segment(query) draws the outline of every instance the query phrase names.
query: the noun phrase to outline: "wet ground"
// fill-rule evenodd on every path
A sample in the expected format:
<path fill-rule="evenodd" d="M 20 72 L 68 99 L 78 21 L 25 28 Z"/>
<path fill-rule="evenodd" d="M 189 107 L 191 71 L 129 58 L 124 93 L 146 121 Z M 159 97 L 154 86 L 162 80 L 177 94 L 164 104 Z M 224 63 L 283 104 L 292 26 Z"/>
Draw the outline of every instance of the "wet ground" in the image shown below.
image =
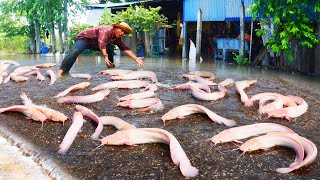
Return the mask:
<path fill-rule="evenodd" d="M 140 90 L 120 90 L 112 89 L 108 99 L 100 102 L 84 105 L 100 116 L 108 115 L 118 117 L 138 127 L 146 127 L 163 128 L 176 136 L 191 162 L 193 166 L 199 169 L 199 174 L 195 179 L 318 179 L 320 175 L 320 160 L 319 155 L 314 163 L 310 165 L 288 174 L 279 174 L 275 172 L 276 168 L 288 166 L 294 160 L 295 154 L 291 149 L 280 147 L 273 148 L 265 152 L 257 152 L 245 154 L 239 158 L 241 153 L 239 150 L 227 151 L 238 147 L 232 143 L 226 143 L 214 147 L 207 139 L 229 127 L 214 123 L 205 115 L 197 114 L 191 115 L 182 120 L 169 120 L 164 127 L 160 117 L 176 106 L 191 103 L 200 104 L 222 116 L 237 121 L 237 126 L 263 122 L 271 122 L 281 124 L 286 126 L 315 143 L 318 148 L 320 147 L 319 131 L 320 125 L 320 81 L 297 73 L 282 73 L 270 70 L 204 61 L 201 64 L 175 58 L 145 58 L 145 70 L 155 71 L 162 86 L 155 94 L 164 104 L 164 110 L 151 113 L 141 113 L 135 110 L 115 106 L 117 98 Z M 95 149 L 100 144 L 89 138 L 97 125 L 88 119 L 66 155 L 59 155 L 57 151 L 60 143 L 71 124 L 70 120 L 64 124 L 47 121 L 41 129 L 41 123 L 25 119 L 25 116 L 14 112 L 9 113 L 0 114 L 0 128 L 4 137 L 12 139 L 13 144 L 21 148 L 26 156 L 32 156 L 37 163 L 46 170 L 48 176 L 59 179 L 66 179 L 71 177 L 75 179 L 184 179 L 178 167 L 174 165 L 170 157 L 170 151 L 168 145 L 162 144 L 147 144 L 136 146 L 105 146 Z M 258 114 L 257 107 L 247 108 L 241 103 L 240 98 L 233 85 L 227 87 L 230 91 L 229 95 L 218 101 L 202 101 L 194 99 L 187 91 L 173 91 L 167 87 L 187 82 L 181 76 L 185 72 L 199 70 L 213 71 L 216 76 L 215 83 L 230 77 L 233 81 L 255 79 L 259 82 L 246 90 L 249 97 L 259 92 L 276 92 L 286 95 L 294 95 L 302 97 L 310 106 L 306 113 L 290 122 L 281 119 L 267 118 Z M 75 104 L 59 104 L 52 97 L 72 85 L 87 80 L 64 77 L 51 86 L 47 85 L 51 82 L 47 76 L 47 80 L 41 82 L 32 77 L 28 82 L 19 83 L 11 82 L 0 85 L 1 108 L 23 103 L 18 95 L 24 91 L 33 100 L 35 104 L 44 105 L 62 112 L 71 118 L 75 110 Z M 82 56 L 72 68 L 71 73 L 87 73 L 94 75 L 89 88 L 70 93 L 73 95 L 84 95 L 91 94 L 90 88 L 106 82 L 111 81 L 109 77 L 96 73 L 105 69 L 104 60 L 97 56 Z M 33 65 L 46 62 L 54 62 L 61 63 L 62 56 L 20 55 L 13 56 L 1 56 L 0 60 L 5 59 L 15 60 L 22 65 Z M 116 59 L 116 68 L 138 70 L 137 64 L 123 56 Z M 112 127 L 105 127 L 102 136 L 106 136 L 117 131 Z M 58 67 L 52 69 L 57 72 Z"/>

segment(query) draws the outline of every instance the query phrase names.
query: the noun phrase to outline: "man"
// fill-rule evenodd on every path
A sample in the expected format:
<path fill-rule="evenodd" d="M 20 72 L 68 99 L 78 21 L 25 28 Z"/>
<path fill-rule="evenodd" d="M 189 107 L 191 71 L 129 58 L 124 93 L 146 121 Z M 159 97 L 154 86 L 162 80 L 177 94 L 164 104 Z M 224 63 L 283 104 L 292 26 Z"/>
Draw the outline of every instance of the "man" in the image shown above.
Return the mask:
<path fill-rule="evenodd" d="M 138 57 L 122 42 L 121 37 L 125 34 L 131 34 L 131 28 L 126 22 L 120 22 L 122 23 L 103 26 L 99 26 L 91 28 L 84 30 L 77 35 L 76 40 L 73 47 L 70 51 L 65 57 L 60 66 L 58 73 L 58 77 L 66 73 L 68 73 L 77 58 L 84 50 L 89 49 L 100 50 L 105 58 L 106 65 L 109 67 L 114 67 L 113 58 L 114 53 L 113 50 L 113 44 L 117 45 L 121 51 L 123 51 L 130 57 L 137 62 L 140 67 L 144 67 L 144 63 L 141 57 Z"/>

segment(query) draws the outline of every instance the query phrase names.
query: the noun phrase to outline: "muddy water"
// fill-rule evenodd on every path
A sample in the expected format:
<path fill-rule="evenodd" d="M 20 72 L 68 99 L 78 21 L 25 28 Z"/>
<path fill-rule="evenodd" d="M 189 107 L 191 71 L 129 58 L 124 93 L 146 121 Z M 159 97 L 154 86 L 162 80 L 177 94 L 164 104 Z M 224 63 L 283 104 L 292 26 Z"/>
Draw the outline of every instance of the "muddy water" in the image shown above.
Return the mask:
<path fill-rule="evenodd" d="M 288 174 L 276 174 L 275 169 L 281 167 L 286 167 L 294 161 L 295 155 L 291 149 L 280 147 L 273 148 L 268 151 L 263 151 L 245 154 L 239 158 L 241 153 L 239 150 L 227 151 L 238 147 L 232 143 L 226 143 L 214 147 L 207 139 L 228 128 L 222 125 L 213 123 L 204 115 L 199 114 L 191 115 L 181 120 L 169 120 L 164 127 L 160 117 L 174 107 L 189 103 L 200 104 L 222 116 L 236 121 L 238 126 L 262 122 L 272 122 L 284 125 L 292 129 L 302 136 L 308 138 L 320 147 L 319 131 L 320 125 L 320 84 L 318 80 L 298 74 L 282 73 L 276 71 L 205 61 L 200 64 L 177 58 L 145 58 L 146 65 L 144 69 L 156 72 L 160 83 L 162 87 L 156 92 L 156 96 L 161 99 L 164 105 L 164 110 L 151 113 L 141 113 L 135 110 L 115 106 L 117 98 L 140 90 L 120 90 L 112 89 L 108 99 L 100 102 L 84 105 L 100 116 L 108 115 L 118 117 L 138 127 L 149 127 L 162 128 L 172 133 L 179 141 L 193 165 L 199 169 L 199 175 L 194 179 L 317 179 L 320 175 L 319 156 L 313 164 Z M 31 143 L 33 148 L 28 148 L 29 154 L 37 156 L 39 162 L 43 159 L 49 160 L 50 165 L 59 167 L 61 171 L 51 172 L 50 177 L 56 177 L 61 172 L 69 174 L 75 179 L 184 179 L 180 172 L 178 167 L 173 164 L 168 146 L 164 144 L 147 144 L 136 146 L 105 146 L 95 150 L 99 143 L 88 139 L 97 125 L 88 119 L 66 155 L 57 154 L 58 147 L 71 124 L 70 120 L 64 124 L 47 121 L 41 129 L 41 123 L 28 120 L 20 113 L 11 113 L 0 114 L 1 131 L 7 135 L 14 134 L 24 139 L 20 144 Z M 246 90 L 249 97 L 259 92 L 276 92 L 286 95 L 296 95 L 302 97 L 309 105 L 308 112 L 290 122 L 280 119 L 268 118 L 258 114 L 257 105 L 252 108 L 244 107 L 233 85 L 227 87 L 230 91 L 229 95 L 218 101 L 202 101 L 194 99 L 187 91 L 174 91 L 167 88 L 187 81 L 180 76 L 184 73 L 196 70 L 213 71 L 216 77 L 215 82 L 219 82 L 229 77 L 235 81 L 242 80 L 257 79 L 258 83 Z M 59 104 L 52 97 L 72 85 L 86 80 L 64 77 L 51 86 L 48 85 L 50 81 L 48 77 L 45 81 L 41 82 L 32 77 L 28 82 L 19 83 L 11 82 L 0 85 L 1 108 L 22 103 L 19 95 L 23 90 L 36 104 L 44 105 L 62 112 L 71 117 L 75 111 L 75 104 Z M 70 73 L 88 73 L 93 75 L 90 87 L 111 81 L 109 77 L 96 73 L 105 69 L 104 61 L 100 56 L 90 55 L 79 57 Z M 33 65 L 46 62 L 54 62 L 61 63 L 63 56 L 50 56 L 17 55 L 13 56 L 2 56 L 0 59 L 8 59 L 15 60 L 22 65 Z M 115 58 L 116 68 L 123 69 L 139 70 L 136 64 L 124 56 Z M 92 93 L 89 88 L 70 93 L 72 95 L 86 95 Z M 112 127 L 105 127 L 102 137 L 113 133 L 117 130 Z M 56 72 L 59 67 L 51 68 Z M 13 70 L 12 65 L 8 70 Z"/>

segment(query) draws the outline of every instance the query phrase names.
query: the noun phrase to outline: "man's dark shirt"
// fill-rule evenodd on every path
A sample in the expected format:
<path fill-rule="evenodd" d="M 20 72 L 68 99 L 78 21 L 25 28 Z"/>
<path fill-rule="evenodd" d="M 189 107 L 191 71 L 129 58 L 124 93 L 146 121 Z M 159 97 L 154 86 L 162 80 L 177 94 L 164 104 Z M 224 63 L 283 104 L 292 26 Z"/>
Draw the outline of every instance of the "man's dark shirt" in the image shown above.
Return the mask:
<path fill-rule="evenodd" d="M 121 51 L 126 50 L 130 50 L 130 48 L 129 48 L 122 42 L 121 37 L 119 38 L 113 37 L 114 31 L 114 27 L 112 26 L 107 26 L 99 26 L 91 28 L 84 30 L 77 35 L 76 39 L 84 39 L 88 43 L 90 47 L 102 50 L 103 49 L 107 49 L 105 48 L 111 44 L 114 44 L 118 46 Z"/>

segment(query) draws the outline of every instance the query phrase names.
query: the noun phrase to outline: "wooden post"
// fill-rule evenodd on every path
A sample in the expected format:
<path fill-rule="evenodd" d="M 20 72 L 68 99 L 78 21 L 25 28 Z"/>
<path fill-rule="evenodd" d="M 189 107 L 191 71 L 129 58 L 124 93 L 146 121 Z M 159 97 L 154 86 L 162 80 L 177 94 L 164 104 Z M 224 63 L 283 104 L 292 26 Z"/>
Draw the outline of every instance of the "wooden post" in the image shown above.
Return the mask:
<path fill-rule="evenodd" d="M 187 56 L 187 41 L 188 43 L 187 36 L 187 22 L 183 22 L 183 29 L 182 27 L 183 33 L 183 41 L 182 54 L 182 58 L 186 58 Z"/>
<path fill-rule="evenodd" d="M 197 23 L 197 28 L 196 43 L 196 60 L 200 60 L 201 52 L 201 40 L 202 24 L 202 13 L 201 9 L 198 10 Z"/>
<path fill-rule="evenodd" d="M 241 60 L 242 63 L 244 61 L 245 49 L 245 11 L 244 4 L 243 0 L 241 1 L 240 12 L 240 47 L 239 54 L 242 59 Z"/>
<path fill-rule="evenodd" d="M 314 61 L 315 61 L 314 65 L 315 63 L 315 67 L 314 71 L 316 76 L 320 76 L 320 42 L 318 42 L 315 46 L 315 56 Z M 319 38 L 320 40 L 320 22 L 318 22 L 317 27 L 318 40 Z M 320 17 L 320 12 L 318 15 L 319 19 Z"/>

